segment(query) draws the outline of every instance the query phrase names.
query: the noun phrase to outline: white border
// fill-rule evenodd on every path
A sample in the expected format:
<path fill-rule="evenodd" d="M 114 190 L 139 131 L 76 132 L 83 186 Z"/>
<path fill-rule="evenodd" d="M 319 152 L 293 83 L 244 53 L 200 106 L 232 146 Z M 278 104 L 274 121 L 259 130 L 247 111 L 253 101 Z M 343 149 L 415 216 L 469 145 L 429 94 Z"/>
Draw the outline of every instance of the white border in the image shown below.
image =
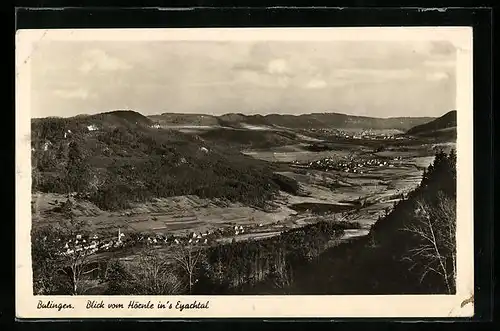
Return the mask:
<path fill-rule="evenodd" d="M 273 317 L 327 317 L 331 318 L 356 317 L 473 317 L 473 302 L 461 307 L 461 303 L 473 295 L 473 200 L 472 71 L 472 27 L 376 27 L 371 28 L 274 28 L 256 29 L 252 28 L 156 29 L 133 29 L 19 30 L 16 35 L 16 317 L 21 318 L 103 318 L 107 317 L 132 318 L 160 317 L 164 318 Z M 458 116 L 457 161 L 457 203 L 459 207 L 457 217 L 457 295 L 404 295 L 382 296 L 368 295 L 350 296 L 346 295 L 324 296 L 189 296 L 139 297 L 125 296 L 73 297 L 61 296 L 35 297 L 32 293 L 30 238 L 31 222 L 30 203 L 31 197 L 30 96 L 30 56 L 37 41 L 46 40 L 80 41 L 84 40 L 131 41 L 158 40 L 317 40 L 372 40 L 376 41 L 403 40 L 450 40 L 457 48 L 457 111 Z M 108 302 L 123 303 L 126 307 L 130 300 L 156 302 L 160 300 L 174 302 L 210 301 L 209 309 L 203 310 L 110 310 L 87 310 L 85 306 L 88 299 Z M 38 300 L 71 303 L 77 308 L 71 310 L 36 310 Z"/>

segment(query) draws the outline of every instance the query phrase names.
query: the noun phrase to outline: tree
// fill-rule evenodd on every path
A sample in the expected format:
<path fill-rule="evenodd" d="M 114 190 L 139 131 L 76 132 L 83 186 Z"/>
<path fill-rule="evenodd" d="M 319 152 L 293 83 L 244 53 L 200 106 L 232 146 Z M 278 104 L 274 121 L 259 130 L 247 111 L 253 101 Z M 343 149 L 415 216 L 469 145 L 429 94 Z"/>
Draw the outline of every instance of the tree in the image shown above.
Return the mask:
<path fill-rule="evenodd" d="M 95 251 L 89 248 L 89 245 L 85 245 L 86 230 L 83 222 L 78 222 L 73 218 L 69 199 L 63 206 L 62 213 L 68 217 L 57 226 L 46 227 L 33 230 L 32 243 L 33 285 L 35 294 L 54 294 L 69 293 L 73 295 L 83 294 L 93 287 L 86 279 L 86 275 L 94 272 L 98 268 L 91 268 L 89 259 Z"/>
<path fill-rule="evenodd" d="M 128 265 L 127 272 L 130 277 L 127 281 L 129 281 L 131 286 L 136 294 L 145 295 L 153 295 L 176 294 L 181 292 L 184 284 L 183 283 L 176 273 L 175 266 L 169 260 L 167 255 L 151 249 L 142 252 L 135 263 Z"/>
<path fill-rule="evenodd" d="M 192 289 L 195 283 L 194 277 L 205 255 L 202 247 L 199 247 L 190 243 L 184 246 L 177 247 L 175 251 L 173 252 L 172 257 L 177 263 L 188 279 L 188 283 L 189 293 L 192 294 Z"/>
<path fill-rule="evenodd" d="M 96 267 L 91 267 L 90 258 L 92 254 L 96 251 L 89 248 L 84 238 L 89 238 L 90 236 L 83 223 L 72 218 L 65 224 L 66 233 L 66 237 L 70 238 L 64 247 L 66 249 L 63 260 L 65 268 L 63 268 L 63 272 L 69 277 L 72 287 L 72 295 L 78 295 L 83 294 L 94 286 L 90 284 L 86 281 L 86 275 L 90 274 L 99 269 Z"/>
<path fill-rule="evenodd" d="M 107 264 L 104 279 L 107 284 L 107 288 L 106 293 L 113 295 L 118 295 L 133 294 L 128 292 L 128 287 L 134 285 L 129 282 L 131 276 L 128 272 L 123 264 L 117 259 L 111 259 Z"/>
<path fill-rule="evenodd" d="M 60 271 L 62 270 L 63 260 L 60 255 L 60 244 L 61 232 L 56 228 L 50 226 L 46 226 L 41 228 L 37 228 L 32 231 L 32 239 L 31 250 L 33 278 L 33 291 L 35 295 L 46 295 L 63 294 L 67 292 L 70 285 L 66 277 L 61 277 Z"/>
<path fill-rule="evenodd" d="M 68 150 L 68 160 L 66 170 L 66 176 L 68 188 L 68 193 L 72 191 L 82 193 L 86 188 L 88 183 L 89 171 L 90 170 L 86 159 L 79 145 L 76 141 L 72 141 L 69 145 Z"/>
<path fill-rule="evenodd" d="M 448 293 L 451 294 L 455 292 L 456 270 L 456 201 L 440 191 L 437 195 L 437 203 L 433 205 L 421 198 L 416 203 L 417 207 L 416 212 L 416 221 L 406 226 L 405 230 L 415 235 L 419 240 L 417 245 L 409 250 L 409 255 L 404 258 L 413 263 L 410 269 L 417 267 L 421 275 L 420 280 L 421 283 L 429 273 L 433 273 L 439 276 L 445 286 Z"/>

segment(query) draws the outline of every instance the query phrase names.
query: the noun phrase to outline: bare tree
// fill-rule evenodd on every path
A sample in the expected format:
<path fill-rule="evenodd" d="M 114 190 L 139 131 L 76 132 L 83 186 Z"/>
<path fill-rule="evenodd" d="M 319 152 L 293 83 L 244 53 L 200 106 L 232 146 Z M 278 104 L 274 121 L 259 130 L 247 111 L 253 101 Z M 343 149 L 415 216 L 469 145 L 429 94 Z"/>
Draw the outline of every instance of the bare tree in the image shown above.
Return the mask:
<path fill-rule="evenodd" d="M 189 293 L 192 294 L 192 288 L 195 283 L 193 279 L 197 270 L 201 263 L 204 256 L 204 249 L 198 246 L 191 243 L 186 244 L 188 245 L 179 245 L 176 249 L 172 254 L 172 258 L 178 263 L 179 267 L 183 270 L 186 275 L 188 279 L 188 283 Z"/>
<path fill-rule="evenodd" d="M 73 205 L 72 201 L 68 197 L 67 201 L 62 204 L 61 211 L 65 219 L 59 222 L 59 227 L 58 237 L 54 243 L 57 258 L 52 260 L 54 264 L 52 269 L 56 272 L 60 272 L 66 275 L 71 285 L 70 293 L 74 295 L 82 294 L 94 287 L 93 282 L 87 280 L 87 275 L 92 273 L 100 268 L 91 268 L 91 257 L 97 250 L 87 241 L 90 236 L 88 224 L 77 219 L 72 211 Z"/>
<path fill-rule="evenodd" d="M 404 259 L 412 262 L 411 270 L 418 266 L 421 271 L 420 283 L 431 272 L 440 276 L 444 283 L 449 294 L 455 293 L 456 269 L 456 201 L 439 192 L 436 205 L 431 205 L 423 199 L 417 200 L 416 221 L 406 226 L 404 230 L 414 234 L 419 238 L 420 244 L 409 250 L 409 255 Z"/>
<path fill-rule="evenodd" d="M 183 283 L 176 273 L 175 267 L 171 262 L 167 255 L 151 249 L 141 253 L 136 263 L 129 265 L 127 271 L 131 278 L 131 284 L 139 294 L 150 295 L 177 294 L 180 293 L 183 287 Z"/>
<path fill-rule="evenodd" d="M 97 251 L 89 247 L 91 243 L 87 243 L 85 238 L 89 237 L 84 223 L 74 220 L 72 217 L 66 225 L 65 224 L 66 235 L 69 239 L 66 243 L 61 254 L 62 258 L 62 267 L 61 269 L 70 279 L 72 287 L 72 294 L 75 295 L 83 294 L 95 286 L 86 280 L 87 275 L 100 269 L 97 267 L 91 267 L 91 256 Z"/>
<path fill-rule="evenodd" d="M 76 220 L 71 210 L 71 203 L 68 199 L 61 209 L 66 218 L 60 222 L 59 226 L 52 226 L 32 232 L 32 255 L 34 275 L 35 291 L 40 294 L 49 294 L 55 291 L 61 291 L 68 292 L 74 295 L 83 294 L 93 286 L 94 281 L 88 281 L 86 276 L 99 268 L 91 268 L 90 259 L 96 250 L 91 247 L 91 244 L 86 242 L 89 233 L 84 222 Z"/>

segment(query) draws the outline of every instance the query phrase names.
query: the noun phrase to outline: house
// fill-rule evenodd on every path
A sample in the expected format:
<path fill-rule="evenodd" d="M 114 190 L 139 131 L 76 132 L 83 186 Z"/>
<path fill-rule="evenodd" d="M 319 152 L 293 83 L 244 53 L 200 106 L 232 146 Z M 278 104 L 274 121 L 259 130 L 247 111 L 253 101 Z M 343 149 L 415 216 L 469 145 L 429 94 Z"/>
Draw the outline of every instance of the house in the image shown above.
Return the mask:
<path fill-rule="evenodd" d="M 88 126 L 87 127 L 88 131 L 97 131 L 98 129 L 96 125 L 92 124 Z"/>
<path fill-rule="evenodd" d="M 50 141 L 46 141 L 48 142 L 45 142 L 43 146 L 43 150 L 46 151 L 48 150 L 49 146 L 53 145 L 52 144 Z"/>
<path fill-rule="evenodd" d="M 122 233 L 120 229 L 118 229 L 118 239 L 117 237 L 118 242 L 121 242 L 121 240 L 125 235 L 126 234 Z"/>

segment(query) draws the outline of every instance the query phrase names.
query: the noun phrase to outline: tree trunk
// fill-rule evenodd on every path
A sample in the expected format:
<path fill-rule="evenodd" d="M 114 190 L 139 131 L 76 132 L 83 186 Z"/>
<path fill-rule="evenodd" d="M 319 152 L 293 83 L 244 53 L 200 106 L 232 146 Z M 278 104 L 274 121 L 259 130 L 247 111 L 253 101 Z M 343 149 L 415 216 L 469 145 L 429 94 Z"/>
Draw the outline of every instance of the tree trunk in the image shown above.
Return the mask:
<path fill-rule="evenodd" d="M 78 293 L 77 278 L 76 274 L 76 270 L 73 270 L 73 295 L 77 295 Z"/>

